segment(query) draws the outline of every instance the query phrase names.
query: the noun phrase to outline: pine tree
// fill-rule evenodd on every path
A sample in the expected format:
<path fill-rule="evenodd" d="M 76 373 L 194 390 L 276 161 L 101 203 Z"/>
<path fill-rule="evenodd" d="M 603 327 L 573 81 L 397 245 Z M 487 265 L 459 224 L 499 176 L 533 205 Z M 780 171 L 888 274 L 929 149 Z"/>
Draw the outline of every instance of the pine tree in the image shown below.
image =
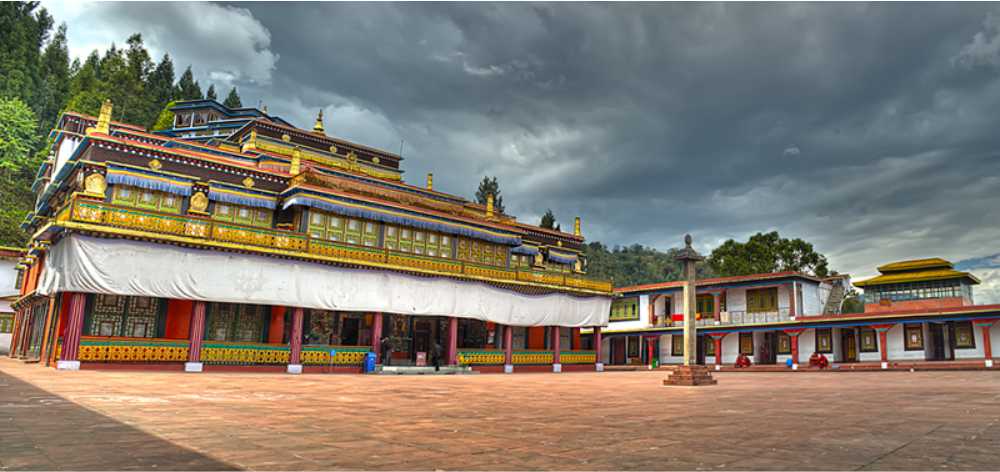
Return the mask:
<path fill-rule="evenodd" d="M 172 102 L 174 98 L 174 73 L 172 61 L 166 53 L 163 58 L 150 75 L 146 85 L 146 94 L 151 106 L 158 110 L 156 118 L 158 120 L 164 106 Z M 147 123 L 148 126 L 155 130 L 156 120 L 152 123 Z"/>
<path fill-rule="evenodd" d="M 479 204 L 486 205 L 487 201 L 487 195 L 492 194 L 494 197 L 494 210 L 500 213 L 504 213 L 505 209 L 498 181 L 496 177 L 490 177 L 484 176 L 482 181 L 480 183 L 475 196 L 476 200 Z"/>
<path fill-rule="evenodd" d="M 222 105 L 232 109 L 237 108 L 241 108 L 242 106 L 241 100 L 239 96 L 235 87 L 233 87 L 230 91 Z"/>
<path fill-rule="evenodd" d="M 539 226 L 542 228 L 555 229 L 556 222 L 554 214 L 551 209 L 547 209 L 545 214 L 542 217 Z"/>
<path fill-rule="evenodd" d="M 189 65 L 178 82 L 177 87 L 176 98 L 180 100 L 199 100 L 204 98 L 200 86 L 197 81 L 194 80 L 192 71 Z"/>
<path fill-rule="evenodd" d="M 207 91 L 205 98 L 211 100 L 217 100 L 217 95 L 215 91 L 214 84 L 211 84 L 208 90 Z"/>
<path fill-rule="evenodd" d="M 62 24 L 46 47 L 41 58 L 41 68 L 42 87 L 38 96 L 39 100 L 35 108 L 37 114 L 39 132 L 45 134 L 54 124 L 69 95 L 70 70 L 69 65 L 69 57 L 66 34 L 66 25 Z"/>

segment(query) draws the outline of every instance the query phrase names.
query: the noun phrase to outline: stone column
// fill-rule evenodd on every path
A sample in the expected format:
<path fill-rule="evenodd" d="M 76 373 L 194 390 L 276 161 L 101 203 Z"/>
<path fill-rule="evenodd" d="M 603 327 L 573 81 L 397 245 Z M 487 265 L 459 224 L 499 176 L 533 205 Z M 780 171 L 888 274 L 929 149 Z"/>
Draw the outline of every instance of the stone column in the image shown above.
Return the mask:
<path fill-rule="evenodd" d="M 291 374 L 301 374 L 303 369 L 301 362 L 301 354 L 303 327 L 304 312 L 303 308 L 294 308 L 292 312 L 292 317 L 291 330 L 289 340 L 290 354 L 289 359 L 289 363 L 287 367 L 287 372 Z"/>
<path fill-rule="evenodd" d="M 185 363 L 185 372 L 203 372 L 203 365 L 200 359 L 206 320 L 206 303 L 202 301 L 197 301 L 193 303 L 190 325 L 189 338 L 189 355 L 188 362 Z"/>
<path fill-rule="evenodd" d="M 513 353 L 512 344 L 512 327 L 508 325 L 504 325 L 504 338 L 503 342 L 504 354 L 504 373 L 513 373 L 512 355 Z"/>
<path fill-rule="evenodd" d="M 373 351 L 376 357 L 376 364 L 380 364 L 383 362 L 382 355 L 381 343 L 383 324 L 383 314 L 380 312 L 376 312 L 373 316 L 372 336 L 371 343 Z"/>
<path fill-rule="evenodd" d="M 448 326 L 449 332 L 448 338 L 447 359 L 447 365 L 457 365 L 457 348 L 458 326 L 458 318 L 454 317 L 450 317 Z"/>
<path fill-rule="evenodd" d="M 662 381 L 664 385 L 675 386 L 688 386 L 711 385 L 716 383 L 707 368 L 697 365 L 697 330 L 695 318 L 697 285 L 696 280 L 696 263 L 704 258 L 693 249 L 691 235 L 685 235 L 685 248 L 678 252 L 676 259 L 684 265 L 685 282 L 683 292 L 684 324 L 683 328 L 684 336 L 684 358 L 683 366 L 674 369 L 668 377 Z"/>
<path fill-rule="evenodd" d="M 713 312 L 714 320 L 716 324 L 721 324 L 721 293 L 715 293 L 713 296 Z"/>
<path fill-rule="evenodd" d="M 561 358 L 560 360 L 561 342 L 561 330 L 559 326 L 552 326 L 550 329 L 552 339 L 551 344 L 553 352 L 553 364 L 552 366 L 553 372 L 561 372 Z"/>
<path fill-rule="evenodd" d="M 604 365 L 602 359 L 603 344 L 602 333 L 602 329 L 599 325 L 593 328 L 593 338 L 595 353 L 595 370 L 601 373 L 604 369 Z"/>
<path fill-rule="evenodd" d="M 67 293 L 69 300 L 69 310 L 60 359 L 57 363 L 57 370 L 79 370 L 80 364 L 78 359 L 80 342 L 86 301 L 86 295 L 82 293 Z"/>

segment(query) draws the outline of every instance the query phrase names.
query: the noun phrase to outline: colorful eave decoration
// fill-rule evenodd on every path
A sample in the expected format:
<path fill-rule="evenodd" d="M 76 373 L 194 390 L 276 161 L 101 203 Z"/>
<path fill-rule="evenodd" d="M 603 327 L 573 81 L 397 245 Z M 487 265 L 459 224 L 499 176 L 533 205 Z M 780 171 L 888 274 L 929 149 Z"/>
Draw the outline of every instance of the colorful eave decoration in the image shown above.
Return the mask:
<path fill-rule="evenodd" d="M 519 246 L 522 242 L 518 235 L 488 229 L 432 217 L 412 212 L 376 206 L 370 203 L 360 203 L 350 199 L 321 194 L 307 189 L 293 188 L 283 193 L 284 201 L 282 208 L 286 209 L 294 205 L 301 205 L 316 208 L 349 217 L 364 218 L 384 223 L 404 225 L 426 230 L 479 239 L 510 246 Z"/>
<path fill-rule="evenodd" d="M 532 256 L 539 254 L 539 249 L 535 246 L 524 244 L 520 245 L 511 249 L 511 253 Z"/>
<path fill-rule="evenodd" d="M 572 265 L 576 263 L 578 259 L 577 255 L 573 253 L 560 251 L 553 248 L 548 249 L 548 259 L 552 262 L 567 265 Z"/>
<path fill-rule="evenodd" d="M 108 163 L 106 179 L 109 184 L 121 184 L 133 186 L 150 190 L 161 191 L 186 196 L 190 196 L 192 192 L 193 179 L 163 173 L 119 164 Z"/>
<path fill-rule="evenodd" d="M 250 189 L 224 183 L 213 181 L 209 183 L 209 192 L 208 196 L 209 200 L 239 205 L 271 209 L 272 210 L 277 207 L 276 194 L 270 192 Z"/>

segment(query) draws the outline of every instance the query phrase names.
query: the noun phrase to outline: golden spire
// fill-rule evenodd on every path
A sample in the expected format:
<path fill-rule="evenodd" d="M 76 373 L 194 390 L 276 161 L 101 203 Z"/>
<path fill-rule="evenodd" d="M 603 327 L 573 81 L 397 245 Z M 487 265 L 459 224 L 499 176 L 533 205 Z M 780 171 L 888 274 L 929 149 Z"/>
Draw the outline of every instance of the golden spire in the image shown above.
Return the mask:
<path fill-rule="evenodd" d="M 96 126 L 86 130 L 88 135 L 97 132 L 95 133 L 109 134 L 111 117 L 113 107 L 110 99 L 106 99 L 102 104 Z"/>
<path fill-rule="evenodd" d="M 433 190 L 433 173 L 428 173 L 427 176 L 427 181 L 426 188 L 429 190 Z"/>
<path fill-rule="evenodd" d="M 486 217 L 491 219 L 494 215 L 494 195 L 491 193 L 487 194 Z"/>
<path fill-rule="evenodd" d="M 296 146 L 292 152 L 292 156 L 290 166 L 289 173 L 294 176 L 300 173 L 301 159 L 301 149 Z"/>
<path fill-rule="evenodd" d="M 581 229 L 581 220 L 580 216 L 575 218 L 574 227 L 574 235 L 577 236 L 582 236 Z"/>
<path fill-rule="evenodd" d="M 267 115 L 268 113 L 268 109 L 266 104 L 262 104 L 262 110 L 263 114 Z"/>
<path fill-rule="evenodd" d="M 313 130 L 314 133 L 322 135 L 326 135 L 325 134 L 323 122 L 323 112 L 320 108 Z"/>

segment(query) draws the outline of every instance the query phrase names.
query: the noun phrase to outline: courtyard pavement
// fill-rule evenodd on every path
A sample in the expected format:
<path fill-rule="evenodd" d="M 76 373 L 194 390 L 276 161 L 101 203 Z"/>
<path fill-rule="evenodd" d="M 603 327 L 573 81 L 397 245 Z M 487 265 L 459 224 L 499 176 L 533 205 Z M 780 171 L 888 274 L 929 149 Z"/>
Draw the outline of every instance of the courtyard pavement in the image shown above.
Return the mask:
<path fill-rule="evenodd" d="M 749 469 L 1000 469 L 1000 373 L 984 371 L 827 373 L 721 373 L 718 386 L 696 388 L 662 387 L 663 371 L 505 375 L 409 376 L 311 375 L 97 371 L 61 372 L 4 358 L 0 360 L 0 470 L 41 469 L 159 469 L 166 470 L 249 469 L 515 470 L 698 469 L 732 470 Z"/>

